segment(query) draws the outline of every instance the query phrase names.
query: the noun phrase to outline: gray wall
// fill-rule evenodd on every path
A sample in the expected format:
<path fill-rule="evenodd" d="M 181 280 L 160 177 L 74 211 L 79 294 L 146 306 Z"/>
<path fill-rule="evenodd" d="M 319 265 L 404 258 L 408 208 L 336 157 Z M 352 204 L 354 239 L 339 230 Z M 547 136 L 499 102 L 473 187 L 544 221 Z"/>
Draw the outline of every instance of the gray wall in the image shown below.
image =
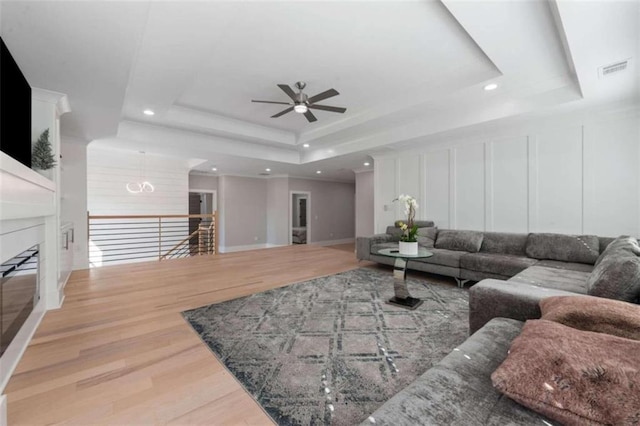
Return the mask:
<path fill-rule="evenodd" d="M 355 209 L 356 225 L 356 236 L 370 236 L 374 234 L 374 175 L 373 170 L 369 171 L 356 173 L 356 181 L 355 185 L 356 199 Z"/>
<path fill-rule="evenodd" d="M 218 181 L 219 200 L 218 207 L 221 215 L 220 244 L 224 247 L 244 246 L 258 244 L 265 244 L 267 240 L 267 179 L 230 176 L 221 176 Z"/>
<path fill-rule="evenodd" d="M 302 191 L 311 193 L 308 203 L 310 207 L 310 234 L 308 238 L 308 242 L 318 242 L 354 238 L 355 234 L 355 183 L 339 183 L 305 179 L 291 178 L 289 182 L 289 191 Z M 288 213 L 288 204 L 285 209 Z"/>
<path fill-rule="evenodd" d="M 288 245 L 288 217 L 286 213 L 288 209 L 288 178 L 272 178 L 267 181 L 267 243 L 271 245 Z"/>
<path fill-rule="evenodd" d="M 191 190 L 195 189 L 202 190 L 218 190 L 218 177 L 209 175 L 189 173 L 189 189 Z"/>

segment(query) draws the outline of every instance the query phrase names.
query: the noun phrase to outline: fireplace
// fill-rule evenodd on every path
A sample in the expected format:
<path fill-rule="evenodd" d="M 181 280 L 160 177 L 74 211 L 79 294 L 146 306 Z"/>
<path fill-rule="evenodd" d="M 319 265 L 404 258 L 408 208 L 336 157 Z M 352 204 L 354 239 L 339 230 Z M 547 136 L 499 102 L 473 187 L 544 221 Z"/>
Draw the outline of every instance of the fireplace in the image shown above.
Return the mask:
<path fill-rule="evenodd" d="M 33 310 L 39 299 L 39 246 L 36 245 L 2 264 L 0 268 L 2 274 L 0 290 L 0 324 L 1 328 L 0 341 L 0 356 L 4 353 Z"/>

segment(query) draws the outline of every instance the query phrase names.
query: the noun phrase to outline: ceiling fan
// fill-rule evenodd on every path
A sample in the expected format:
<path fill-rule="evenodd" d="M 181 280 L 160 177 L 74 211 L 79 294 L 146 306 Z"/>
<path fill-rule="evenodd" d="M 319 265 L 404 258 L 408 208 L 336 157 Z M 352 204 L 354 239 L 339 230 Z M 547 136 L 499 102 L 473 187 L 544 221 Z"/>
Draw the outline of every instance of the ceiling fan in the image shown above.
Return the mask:
<path fill-rule="evenodd" d="M 294 85 L 298 90 L 298 94 L 288 85 L 278 83 L 278 87 L 288 95 L 293 102 L 266 101 L 260 100 L 252 100 L 252 102 L 273 104 L 290 105 L 290 107 L 272 116 L 272 118 L 277 118 L 292 111 L 303 114 L 309 122 L 314 122 L 318 120 L 309 109 L 313 109 L 339 113 L 344 113 L 347 108 L 315 104 L 317 102 L 339 95 L 339 92 L 334 89 L 327 90 L 314 96 L 309 97 L 302 91 L 306 86 L 306 82 L 298 82 Z"/>

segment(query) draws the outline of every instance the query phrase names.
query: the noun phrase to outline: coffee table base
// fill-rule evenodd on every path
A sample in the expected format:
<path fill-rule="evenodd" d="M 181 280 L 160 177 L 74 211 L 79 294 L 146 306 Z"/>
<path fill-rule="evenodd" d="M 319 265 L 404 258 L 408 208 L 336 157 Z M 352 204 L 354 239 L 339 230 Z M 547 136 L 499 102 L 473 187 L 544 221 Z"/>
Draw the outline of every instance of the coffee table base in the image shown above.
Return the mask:
<path fill-rule="evenodd" d="M 388 304 L 404 308 L 411 310 L 414 310 L 423 304 L 423 300 L 416 298 L 410 296 L 404 299 L 398 298 L 394 296 L 387 301 Z"/>

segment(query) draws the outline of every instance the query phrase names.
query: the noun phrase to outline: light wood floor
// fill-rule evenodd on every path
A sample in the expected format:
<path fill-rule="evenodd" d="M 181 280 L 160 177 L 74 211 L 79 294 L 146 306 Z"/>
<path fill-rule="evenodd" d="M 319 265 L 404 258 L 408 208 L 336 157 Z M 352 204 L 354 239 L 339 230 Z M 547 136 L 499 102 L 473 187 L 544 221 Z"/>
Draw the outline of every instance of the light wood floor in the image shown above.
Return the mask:
<path fill-rule="evenodd" d="M 9 425 L 59 424 L 111 424 L 126 425 L 155 424 L 262 425 L 271 423 L 259 406 L 223 367 L 180 315 L 181 311 L 363 266 L 357 263 L 352 247 L 330 248 L 307 245 L 222 255 L 117 266 L 74 272 L 65 290 L 66 299 L 61 310 L 48 312 L 7 387 Z"/>

